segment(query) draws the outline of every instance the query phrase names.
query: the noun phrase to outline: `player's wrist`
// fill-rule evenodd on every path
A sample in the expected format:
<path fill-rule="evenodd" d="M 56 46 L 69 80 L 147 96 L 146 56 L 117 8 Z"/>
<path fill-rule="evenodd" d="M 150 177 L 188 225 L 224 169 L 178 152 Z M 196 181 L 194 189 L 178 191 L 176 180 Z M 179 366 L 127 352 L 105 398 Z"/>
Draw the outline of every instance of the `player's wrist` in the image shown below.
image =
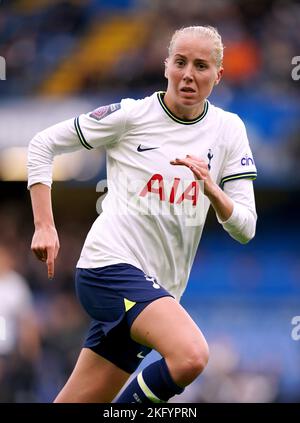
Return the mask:
<path fill-rule="evenodd" d="M 220 189 L 216 183 L 212 181 L 208 182 L 208 180 L 204 185 L 204 193 L 208 198 L 211 201 L 218 198 L 220 194 Z"/>
<path fill-rule="evenodd" d="M 35 230 L 56 230 L 55 226 L 53 222 L 35 221 L 34 222 Z"/>

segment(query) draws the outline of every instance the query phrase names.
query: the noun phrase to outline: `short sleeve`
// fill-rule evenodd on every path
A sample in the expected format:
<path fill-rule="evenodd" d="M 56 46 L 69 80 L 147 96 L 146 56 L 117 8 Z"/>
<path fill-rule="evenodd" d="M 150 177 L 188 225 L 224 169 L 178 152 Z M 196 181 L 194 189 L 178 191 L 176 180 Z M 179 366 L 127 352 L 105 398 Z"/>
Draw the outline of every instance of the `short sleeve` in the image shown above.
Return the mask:
<path fill-rule="evenodd" d="M 253 180 L 257 178 L 257 171 L 247 136 L 245 125 L 241 119 L 236 115 L 232 115 L 232 120 L 230 123 L 230 129 L 227 134 L 228 142 L 229 143 L 227 156 L 221 177 L 220 186 L 223 187 L 224 183 L 231 180 L 247 178 Z"/>
<path fill-rule="evenodd" d="M 124 131 L 126 120 L 126 114 L 122 103 L 116 103 L 100 107 L 86 114 L 82 114 L 74 119 L 74 124 L 77 135 L 80 142 L 86 149 L 91 149 L 96 147 L 112 145 L 118 143 Z"/>

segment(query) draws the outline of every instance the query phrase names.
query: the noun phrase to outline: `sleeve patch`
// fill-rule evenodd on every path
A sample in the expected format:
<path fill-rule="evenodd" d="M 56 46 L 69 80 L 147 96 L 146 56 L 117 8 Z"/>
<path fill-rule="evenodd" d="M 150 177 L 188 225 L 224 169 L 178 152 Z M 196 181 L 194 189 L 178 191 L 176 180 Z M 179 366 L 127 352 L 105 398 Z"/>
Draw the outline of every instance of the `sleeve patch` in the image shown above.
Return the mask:
<path fill-rule="evenodd" d="M 113 103 L 115 104 L 105 105 L 107 106 L 102 106 L 89 113 L 89 117 L 90 117 L 98 121 L 102 120 L 105 117 L 120 109 L 121 108 L 121 104 L 119 103 Z"/>

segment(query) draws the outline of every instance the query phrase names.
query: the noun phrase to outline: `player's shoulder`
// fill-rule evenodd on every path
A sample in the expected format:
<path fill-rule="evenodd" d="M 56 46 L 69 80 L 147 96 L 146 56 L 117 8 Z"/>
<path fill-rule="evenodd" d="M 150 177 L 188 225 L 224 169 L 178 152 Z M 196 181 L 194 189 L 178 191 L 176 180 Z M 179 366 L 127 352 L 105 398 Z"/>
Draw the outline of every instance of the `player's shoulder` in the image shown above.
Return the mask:
<path fill-rule="evenodd" d="M 100 106 L 92 111 L 85 114 L 85 117 L 88 121 L 91 120 L 103 123 L 103 122 L 107 122 L 115 124 L 120 123 L 127 121 L 131 116 L 135 117 L 139 110 L 144 110 L 143 104 L 149 103 L 150 97 L 146 97 L 142 99 L 126 98 L 121 99 L 119 102 Z"/>
<path fill-rule="evenodd" d="M 154 100 L 155 94 L 154 92 L 152 95 L 141 98 L 136 99 L 132 98 L 123 98 L 121 101 L 121 107 L 126 113 L 130 113 L 140 111 L 149 107 L 150 107 Z"/>
<path fill-rule="evenodd" d="M 150 119 L 154 119 L 154 115 L 156 109 L 154 105 L 156 100 L 155 94 L 151 95 L 140 99 L 126 98 L 121 101 L 121 108 L 124 112 L 126 117 L 127 127 L 132 128 L 136 126 L 143 125 Z"/>
<path fill-rule="evenodd" d="M 236 113 L 234 113 L 212 105 L 211 110 L 213 116 L 212 118 L 220 124 L 218 125 L 219 131 L 219 135 L 226 148 L 226 149 L 236 151 L 237 148 L 244 148 L 249 142 L 248 140 L 246 128 L 244 123 L 240 116 Z"/>
<path fill-rule="evenodd" d="M 225 128 L 229 130 L 232 129 L 240 128 L 244 127 L 244 125 L 243 121 L 237 113 L 234 113 L 229 111 L 210 103 L 209 106 L 210 112 L 212 119 L 218 120 L 222 125 Z"/>

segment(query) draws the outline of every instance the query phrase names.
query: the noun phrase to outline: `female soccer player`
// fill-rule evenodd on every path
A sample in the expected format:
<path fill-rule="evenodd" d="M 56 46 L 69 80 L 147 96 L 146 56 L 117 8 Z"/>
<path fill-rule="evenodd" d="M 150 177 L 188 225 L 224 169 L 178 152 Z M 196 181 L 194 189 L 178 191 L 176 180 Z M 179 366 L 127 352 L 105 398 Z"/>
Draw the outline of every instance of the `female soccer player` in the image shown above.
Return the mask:
<path fill-rule="evenodd" d="M 37 258 L 47 263 L 49 279 L 54 276 L 54 262 L 59 250 L 59 242 L 53 218 L 50 193 L 53 156 L 60 153 L 105 146 L 107 158 L 108 193 L 103 203 L 103 212 L 95 221 L 85 241 L 76 269 L 76 292 L 81 303 L 92 319 L 90 329 L 74 370 L 66 384 L 56 398 L 55 402 L 111 402 L 148 352 L 155 348 L 163 358 L 147 366 L 127 387 L 116 401 L 127 403 L 166 402 L 173 396 L 182 392 L 205 368 L 209 355 L 207 343 L 199 328 L 178 302 L 185 289 L 210 203 L 214 209 L 218 220 L 231 236 L 241 243 L 247 243 L 255 235 L 256 215 L 252 181 L 257 175 L 243 122 L 238 116 L 213 106 L 207 99 L 222 77 L 223 47 L 221 37 L 214 27 L 193 26 L 178 30 L 173 35 L 165 65 L 165 73 L 168 83 L 166 92 L 159 92 L 140 100 L 124 99 L 118 104 L 101 107 L 85 115 L 60 123 L 37 134 L 30 143 L 28 166 L 35 230 L 31 247 Z"/>

